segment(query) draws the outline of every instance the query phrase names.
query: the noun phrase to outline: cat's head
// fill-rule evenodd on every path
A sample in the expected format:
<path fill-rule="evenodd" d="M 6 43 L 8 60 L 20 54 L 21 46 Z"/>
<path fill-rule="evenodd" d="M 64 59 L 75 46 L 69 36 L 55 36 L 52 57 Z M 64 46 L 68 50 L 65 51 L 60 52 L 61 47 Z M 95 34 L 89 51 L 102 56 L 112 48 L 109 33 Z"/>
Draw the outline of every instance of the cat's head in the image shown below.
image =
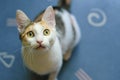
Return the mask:
<path fill-rule="evenodd" d="M 54 44 L 56 37 L 56 31 L 55 27 L 56 23 L 55 20 L 55 16 L 53 8 L 50 5 L 45 11 L 42 16 L 42 17 L 41 21 L 37 22 L 32 22 L 23 11 L 19 10 L 17 10 L 16 17 L 17 24 L 18 26 L 18 30 L 20 34 L 20 38 L 23 46 L 24 47 L 28 48 L 26 47 L 36 50 L 46 50 L 50 49 L 53 44 Z"/>

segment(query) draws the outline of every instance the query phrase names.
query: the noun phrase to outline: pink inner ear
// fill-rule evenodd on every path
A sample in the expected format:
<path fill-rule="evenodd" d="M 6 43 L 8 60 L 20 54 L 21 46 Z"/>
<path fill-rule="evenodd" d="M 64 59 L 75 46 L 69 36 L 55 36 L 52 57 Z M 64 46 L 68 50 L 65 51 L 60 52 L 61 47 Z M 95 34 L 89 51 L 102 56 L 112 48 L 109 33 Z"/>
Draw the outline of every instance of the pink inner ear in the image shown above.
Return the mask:
<path fill-rule="evenodd" d="M 30 23 L 30 20 L 24 12 L 20 10 L 17 10 L 16 15 L 16 19 L 18 27 L 19 32 L 22 32 L 25 27 Z"/>
<path fill-rule="evenodd" d="M 56 25 L 55 20 L 55 16 L 53 8 L 51 6 L 47 8 L 44 14 L 42 19 L 46 22 L 47 22 L 47 24 L 51 27 L 55 27 L 55 23 Z"/>
<path fill-rule="evenodd" d="M 47 18 L 46 21 L 47 19 L 46 23 L 47 22 L 49 26 L 54 27 L 55 25 L 55 20 L 54 13 L 50 13 Z"/>
<path fill-rule="evenodd" d="M 54 25 L 55 21 L 54 20 L 54 14 L 50 14 L 48 18 L 49 22 L 49 24 Z"/>

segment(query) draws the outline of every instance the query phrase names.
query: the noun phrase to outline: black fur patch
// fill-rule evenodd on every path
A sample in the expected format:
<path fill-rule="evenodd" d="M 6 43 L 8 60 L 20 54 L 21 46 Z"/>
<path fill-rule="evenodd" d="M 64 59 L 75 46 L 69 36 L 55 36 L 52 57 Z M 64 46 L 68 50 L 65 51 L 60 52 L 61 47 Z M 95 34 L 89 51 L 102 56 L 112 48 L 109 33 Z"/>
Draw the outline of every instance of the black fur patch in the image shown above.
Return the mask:
<path fill-rule="evenodd" d="M 55 15 L 56 23 L 56 28 L 57 32 L 62 36 L 59 36 L 63 38 L 65 34 L 65 26 L 61 16 L 57 15 Z"/>

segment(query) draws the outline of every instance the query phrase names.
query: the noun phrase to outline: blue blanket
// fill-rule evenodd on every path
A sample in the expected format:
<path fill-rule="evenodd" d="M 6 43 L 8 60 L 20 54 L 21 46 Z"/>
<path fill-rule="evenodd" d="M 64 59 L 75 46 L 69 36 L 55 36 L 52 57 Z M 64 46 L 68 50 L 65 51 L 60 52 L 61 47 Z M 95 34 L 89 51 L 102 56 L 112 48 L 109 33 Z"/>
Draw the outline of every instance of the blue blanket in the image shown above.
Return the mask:
<path fill-rule="evenodd" d="M 120 50 L 120 26 L 120 13 L 119 15 L 120 9 L 120 1 L 118 0 L 73 0 L 71 10 L 78 22 L 81 30 L 82 36 L 80 43 L 78 45 L 73 52 L 71 59 L 67 62 L 65 62 L 61 71 L 59 75 L 59 80 L 120 80 Z M 17 30 L 16 25 L 15 14 L 17 9 L 21 9 L 22 10 L 32 19 L 41 11 L 45 9 L 48 5 L 56 5 L 58 0 L 32 0 L 28 1 L 24 0 L 1 0 L 0 3 L 0 80 L 30 80 L 31 78 L 31 72 L 25 68 L 21 58 L 21 43 L 19 39 L 19 34 Z"/>

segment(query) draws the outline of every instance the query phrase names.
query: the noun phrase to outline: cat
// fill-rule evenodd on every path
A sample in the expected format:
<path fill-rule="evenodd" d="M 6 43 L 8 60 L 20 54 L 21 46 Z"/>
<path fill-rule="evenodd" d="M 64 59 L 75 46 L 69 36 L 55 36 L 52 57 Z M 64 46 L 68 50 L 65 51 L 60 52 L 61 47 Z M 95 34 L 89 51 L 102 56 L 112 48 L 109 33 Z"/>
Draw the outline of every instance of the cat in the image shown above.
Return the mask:
<path fill-rule="evenodd" d="M 47 80 L 56 80 L 63 63 L 63 59 L 66 60 L 67 60 L 70 58 L 73 48 L 78 44 L 81 37 L 79 26 L 78 26 L 74 16 L 70 14 L 67 10 L 60 8 L 62 9 L 54 8 L 54 10 L 52 6 L 49 6 L 47 9 L 38 16 L 37 17 L 34 21 L 31 21 L 23 11 L 19 10 L 17 10 L 16 15 L 16 19 L 18 27 L 19 35 L 20 33 L 20 38 L 22 45 L 22 55 L 24 63 L 28 69 L 40 75 L 43 75 L 50 74 L 49 79 Z"/>

